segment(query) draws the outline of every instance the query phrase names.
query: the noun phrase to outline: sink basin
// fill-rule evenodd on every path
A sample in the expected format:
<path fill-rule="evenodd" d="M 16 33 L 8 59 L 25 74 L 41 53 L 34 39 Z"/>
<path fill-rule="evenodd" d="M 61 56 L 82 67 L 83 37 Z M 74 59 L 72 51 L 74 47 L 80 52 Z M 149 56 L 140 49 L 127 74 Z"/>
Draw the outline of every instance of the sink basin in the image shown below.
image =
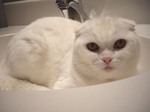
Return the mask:
<path fill-rule="evenodd" d="M 35 112 L 42 112 L 40 111 L 47 112 L 150 112 L 150 105 L 149 107 L 150 101 L 150 61 L 149 56 L 150 58 L 150 43 L 150 35 L 148 34 L 149 30 L 150 32 L 149 25 L 138 25 L 137 28 L 137 33 L 139 33 L 139 35 L 146 35 L 145 37 L 141 37 L 141 49 L 140 67 L 141 71 L 139 74 L 132 77 L 121 80 L 103 84 L 85 87 L 70 89 L 59 90 L 43 91 L 39 92 L 33 91 L 26 91 L 22 92 L 16 91 L 8 91 L 10 92 L 2 91 L 0 93 L 0 112 L 33 112 L 33 108 Z M 5 32 L 5 30 L 8 30 L 7 34 L 3 34 L 1 33 L 0 40 L 0 62 L 2 59 L 5 55 L 6 51 L 6 47 L 9 41 L 15 33 L 19 30 L 23 28 L 24 27 L 16 27 L 18 28 L 12 27 L 14 28 L 9 28 L 0 30 L 1 32 Z"/>

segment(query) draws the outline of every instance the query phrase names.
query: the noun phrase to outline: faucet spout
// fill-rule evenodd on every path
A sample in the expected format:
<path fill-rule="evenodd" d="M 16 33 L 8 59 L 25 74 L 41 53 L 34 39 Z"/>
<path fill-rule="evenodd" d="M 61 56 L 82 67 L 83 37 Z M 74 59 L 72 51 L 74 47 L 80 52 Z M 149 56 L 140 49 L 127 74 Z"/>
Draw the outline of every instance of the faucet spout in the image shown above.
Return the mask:
<path fill-rule="evenodd" d="M 86 21 L 88 18 L 89 20 L 89 18 L 85 12 L 83 8 L 82 1 L 80 0 L 56 0 L 56 4 L 57 6 L 62 12 L 65 17 L 68 18 L 82 22 Z"/>
<path fill-rule="evenodd" d="M 76 14 L 78 14 L 80 18 L 78 21 L 83 22 L 87 20 L 88 18 L 89 20 L 89 18 L 85 12 L 83 8 L 81 0 L 77 0 L 79 1 L 77 3 L 76 1 L 70 2 L 69 6 L 73 9 L 72 10 L 76 11 L 72 14 L 75 14 L 71 16 L 71 17 L 75 18 L 73 17 L 78 15 Z M 70 11 L 70 13 L 71 13 L 73 12 Z M 71 14 L 70 14 L 70 15 L 71 15 Z"/>

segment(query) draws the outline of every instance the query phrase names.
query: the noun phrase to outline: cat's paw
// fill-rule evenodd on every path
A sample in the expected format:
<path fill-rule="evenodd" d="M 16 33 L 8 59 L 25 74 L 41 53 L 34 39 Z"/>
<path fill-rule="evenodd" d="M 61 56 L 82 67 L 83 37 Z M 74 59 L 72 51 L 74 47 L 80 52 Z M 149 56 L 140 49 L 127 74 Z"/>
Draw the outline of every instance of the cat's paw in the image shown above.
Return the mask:
<path fill-rule="evenodd" d="M 26 91 L 31 90 L 49 90 L 51 89 L 45 86 L 34 84 L 27 81 L 19 81 L 21 80 L 17 81 L 17 83 L 13 84 L 13 86 L 12 90 L 21 90 L 25 91 L 28 90 Z"/>
<path fill-rule="evenodd" d="M 71 78 L 67 78 L 65 79 L 64 77 L 60 77 L 62 78 L 58 79 L 58 81 L 54 84 L 53 89 L 61 89 L 72 88 L 77 87 L 74 82 Z"/>
<path fill-rule="evenodd" d="M 27 87 L 17 88 L 13 88 L 13 90 L 20 90 L 27 91 L 34 90 L 41 91 L 45 91 L 50 90 L 50 88 L 42 86 L 33 86 L 31 87 Z"/>

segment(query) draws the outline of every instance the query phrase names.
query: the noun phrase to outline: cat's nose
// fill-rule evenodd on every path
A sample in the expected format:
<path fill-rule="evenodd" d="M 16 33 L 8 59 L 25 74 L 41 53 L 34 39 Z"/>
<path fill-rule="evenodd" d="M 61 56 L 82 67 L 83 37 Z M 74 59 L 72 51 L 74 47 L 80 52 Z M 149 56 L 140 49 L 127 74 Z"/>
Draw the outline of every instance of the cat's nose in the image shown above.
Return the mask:
<path fill-rule="evenodd" d="M 112 60 L 112 58 L 110 57 L 105 57 L 102 59 L 104 63 L 105 62 L 107 64 L 109 64 Z"/>

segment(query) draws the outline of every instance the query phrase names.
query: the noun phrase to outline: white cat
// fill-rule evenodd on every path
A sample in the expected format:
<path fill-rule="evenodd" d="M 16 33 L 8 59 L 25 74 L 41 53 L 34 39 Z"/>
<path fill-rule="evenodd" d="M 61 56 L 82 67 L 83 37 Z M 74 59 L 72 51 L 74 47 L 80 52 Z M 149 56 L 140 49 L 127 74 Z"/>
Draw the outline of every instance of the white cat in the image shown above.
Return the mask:
<path fill-rule="evenodd" d="M 77 87 L 97 84 L 120 79 L 136 74 L 137 70 L 137 65 L 140 51 L 140 47 L 138 37 L 134 31 L 135 26 L 135 22 L 125 19 L 119 18 L 105 17 L 101 17 L 89 20 L 82 24 L 68 19 L 56 17 L 51 17 L 38 20 L 27 27 L 15 36 L 11 41 L 9 45 L 7 55 L 1 66 L 0 81 L 0 89 L 7 90 L 13 90 L 17 89 L 24 90 L 37 89 L 41 90 L 46 89 L 59 89 Z"/>

